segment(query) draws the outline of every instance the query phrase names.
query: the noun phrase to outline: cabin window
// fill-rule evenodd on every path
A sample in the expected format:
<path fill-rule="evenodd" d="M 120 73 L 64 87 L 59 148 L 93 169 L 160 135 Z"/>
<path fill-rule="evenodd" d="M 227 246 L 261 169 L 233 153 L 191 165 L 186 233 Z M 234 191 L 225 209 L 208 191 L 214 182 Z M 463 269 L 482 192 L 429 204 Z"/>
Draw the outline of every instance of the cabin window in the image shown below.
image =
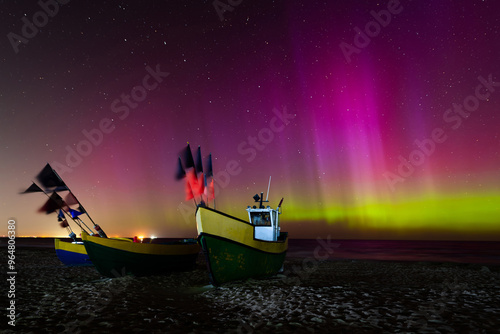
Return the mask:
<path fill-rule="evenodd" d="M 260 226 L 271 226 L 271 218 L 269 212 L 253 212 L 252 214 L 251 212 L 252 223 L 253 225 Z"/>

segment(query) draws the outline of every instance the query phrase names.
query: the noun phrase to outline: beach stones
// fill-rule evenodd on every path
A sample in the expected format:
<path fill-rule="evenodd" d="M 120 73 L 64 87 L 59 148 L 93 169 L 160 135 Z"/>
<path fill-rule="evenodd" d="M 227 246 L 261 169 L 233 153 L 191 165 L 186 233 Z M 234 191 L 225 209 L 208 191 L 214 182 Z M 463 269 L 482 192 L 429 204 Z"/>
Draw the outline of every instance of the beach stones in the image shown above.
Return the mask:
<path fill-rule="evenodd" d="M 17 332 L 38 332 L 37 328 L 51 328 L 51 332 L 114 332 L 126 328 L 128 332 L 168 333 L 280 333 L 349 332 L 362 333 L 385 332 L 413 332 L 426 333 L 463 331 L 494 332 L 499 328 L 500 302 L 500 276 L 498 267 L 450 264 L 405 263 L 372 261 L 323 261 L 305 274 L 297 272 L 268 279 L 233 282 L 216 288 L 207 285 L 208 277 L 202 258 L 194 271 L 161 276 L 139 277 L 127 276 L 111 279 L 101 277 L 93 267 L 63 267 L 51 249 L 19 249 L 18 282 L 16 294 Z M 304 260 L 291 258 L 286 260 L 285 267 L 299 266 Z"/>

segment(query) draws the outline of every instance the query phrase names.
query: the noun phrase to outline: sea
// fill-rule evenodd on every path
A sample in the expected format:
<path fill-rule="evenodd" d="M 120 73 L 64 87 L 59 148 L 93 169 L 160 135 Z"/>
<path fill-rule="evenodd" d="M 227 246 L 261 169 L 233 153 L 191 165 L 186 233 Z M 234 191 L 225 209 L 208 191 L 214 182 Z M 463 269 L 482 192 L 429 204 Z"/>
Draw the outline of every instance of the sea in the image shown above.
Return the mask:
<path fill-rule="evenodd" d="M 500 241 L 431 241 L 397 240 L 345 240 L 323 239 L 290 239 L 287 257 L 306 258 L 321 260 L 371 260 L 394 261 L 437 262 L 473 263 L 479 264 L 500 265 Z M 16 238 L 16 247 L 54 248 L 54 238 Z M 167 242 L 173 239 L 161 238 L 153 239 L 145 238 L 142 242 L 162 243 Z M 0 238 L 0 247 L 7 247 L 7 238 Z M 62 240 L 71 241 L 63 238 Z"/>
<path fill-rule="evenodd" d="M 429 262 L 446 262 L 500 265 L 500 242 L 496 241 L 424 241 L 402 240 L 348 240 L 301 239 L 297 240 L 290 240 L 287 257 L 324 258 L 327 252 L 330 259 L 373 260 L 400 261 Z"/>

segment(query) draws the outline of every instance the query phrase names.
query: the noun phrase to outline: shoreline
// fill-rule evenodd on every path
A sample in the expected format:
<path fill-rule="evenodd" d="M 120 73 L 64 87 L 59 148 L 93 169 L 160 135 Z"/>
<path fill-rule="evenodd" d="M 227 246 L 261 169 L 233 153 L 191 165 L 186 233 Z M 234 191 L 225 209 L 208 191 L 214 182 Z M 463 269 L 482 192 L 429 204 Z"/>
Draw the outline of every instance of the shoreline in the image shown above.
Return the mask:
<path fill-rule="evenodd" d="M 473 263 L 487 265 L 500 265 L 500 242 L 486 241 L 482 242 L 474 241 L 467 242 L 459 241 L 450 241 L 438 242 L 434 241 L 372 240 L 296 239 L 290 239 L 287 258 L 298 257 L 302 258 L 343 260 L 341 259 L 358 260 L 402 261 L 415 262 L 441 262 L 464 263 Z M 16 238 L 16 248 L 37 249 L 54 249 L 54 238 Z M 160 243 L 178 239 L 174 238 L 157 238 L 152 243 Z M 7 238 L 0 238 L 0 249 L 5 249 L 7 245 Z M 59 238 L 64 241 L 72 241 L 67 238 Z M 145 238 L 144 242 L 148 243 L 149 239 Z"/>

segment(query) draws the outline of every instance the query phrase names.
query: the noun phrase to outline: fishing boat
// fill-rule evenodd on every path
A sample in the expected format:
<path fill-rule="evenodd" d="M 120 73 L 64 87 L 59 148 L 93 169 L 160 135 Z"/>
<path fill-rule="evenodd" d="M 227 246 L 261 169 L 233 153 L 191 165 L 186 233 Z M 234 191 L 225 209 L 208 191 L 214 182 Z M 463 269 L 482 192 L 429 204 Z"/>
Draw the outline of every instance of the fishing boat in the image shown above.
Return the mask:
<path fill-rule="evenodd" d="M 217 285 L 232 281 L 253 278 L 263 278 L 275 275 L 282 269 L 288 246 L 288 233 L 280 231 L 279 218 L 282 199 L 276 210 L 269 206 L 263 207 L 262 195 L 255 195 L 254 199 L 261 205 L 247 208 L 248 220 L 240 219 L 214 209 L 199 205 L 196 212 L 196 219 L 199 241 L 206 259 L 211 283 Z"/>
<path fill-rule="evenodd" d="M 84 245 L 82 241 L 77 241 L 69 242 L 61 240 L 57 238 L 55 240 L 55 246 L 56 254 L 62 263 L 67 266 L 91 266 L 92 263 L 87 253 Z"/>
<path fill-rule="evenodd" d="M 55 246 L 56 254 L 62 263 L 67 266 L 92 266 L 93 264 L 88 255 L 84 245 L 83 241 L 74 241 L 70 242 L 55 238 Z M 130 240 L 126 238 L 114 238 L 112 239 Z"/>
<path fill-rule="evenodd" d="M 98 272 L 103 275 L 109 277 L 117 277 L 129 274 L 137 276 L 143 276 L 168 273 L 168 272 L 190 270 L 194 268 L 200 249 L 196 239 L 184 239 L 162 244 L 140 243 L 131 240 L 102 238 L 88 235 L 89 234 L 82 230 L 82 239 L 87 253 Z"/>
<path fill-rule="evenodd" d="M 260 205 L 247 208 L 248 220 L 241 219 L 215 209 L 215 195 L 213 171 L 211 154 L 208 155 L 205 169 L 203 169 L 201 150 L 198 146 L 195 162 L 189 143 L 179 157 L 175 176 L 177 180 L 186 180 L 186 201 L 194 199 L 196 207 L 196 219 L 198 234 L 198 239 L 206 259 L 211 283 L 217 285 L 236 280 L 270 277 L 278 273 L 282 269 L 288 246 L 288 233 L 280 231 L 279 218 L 283 197 L 276 209 L 262 205 L 268 202 L 271 177 L 269 182 L 266 200 L 263 200 L 263 193 L 257 194 L 252 198 Z M 207 206 L 211 200 L 214 208 Z M 196 201 L 196 197 L 200 197 L 200 205 Z"/>

